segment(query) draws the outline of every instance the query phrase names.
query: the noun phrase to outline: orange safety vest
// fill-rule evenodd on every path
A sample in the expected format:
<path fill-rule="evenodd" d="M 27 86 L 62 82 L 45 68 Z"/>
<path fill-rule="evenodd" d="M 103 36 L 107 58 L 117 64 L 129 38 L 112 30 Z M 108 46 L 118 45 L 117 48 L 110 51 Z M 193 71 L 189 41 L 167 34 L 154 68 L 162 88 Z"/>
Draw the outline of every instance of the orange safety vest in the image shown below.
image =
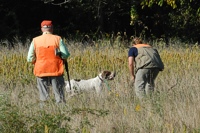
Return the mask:
<path fill-rule="evenodd" d="M 61 37 L 56 35 L 48 34 L 44 34 L 42 35 L 37 37 L 33 39 L 35 52 L 36 56 L 36 61 L 34 65 L 34 75 L 39 77 L 54 76 L 61 76 L 64 72 L 63 60 L 58 56 L 55 55 L 55 49 L 58 48 L 59 50 L 59 44 Z"/>
<path fill-rule="evenodd" d="M 138 44 L 136 45 L 132 46 L 138 48 L 145 47 L 152 47 L 148 44 Z"/>

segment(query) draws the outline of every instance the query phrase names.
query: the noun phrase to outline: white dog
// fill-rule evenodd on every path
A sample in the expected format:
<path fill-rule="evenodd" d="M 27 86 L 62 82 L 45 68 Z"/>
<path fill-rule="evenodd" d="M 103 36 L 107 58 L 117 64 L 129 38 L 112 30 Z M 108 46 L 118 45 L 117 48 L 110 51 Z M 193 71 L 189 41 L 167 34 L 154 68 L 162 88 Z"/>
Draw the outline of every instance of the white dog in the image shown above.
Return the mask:
<path fill-rule="evenodd" d="M 70 89 L 69 82 L 67 81 L 65 81 L 66 86 L 65 87 L 67 92 L 72 94 L 70 95 L 72 96 L 76 93 L 80 92 L 81 91 L 92 91 L 94 89 L 98 95 L 101 92 L 102 88 L 102 83 L 106 80 L 113 80 L 115 76 L 115 72 L 106 71 L 102 71 L 97 77 L 86 80 L 82 79 L 74 79 L 70 80 L 71 87 L 71 91 Z"/>

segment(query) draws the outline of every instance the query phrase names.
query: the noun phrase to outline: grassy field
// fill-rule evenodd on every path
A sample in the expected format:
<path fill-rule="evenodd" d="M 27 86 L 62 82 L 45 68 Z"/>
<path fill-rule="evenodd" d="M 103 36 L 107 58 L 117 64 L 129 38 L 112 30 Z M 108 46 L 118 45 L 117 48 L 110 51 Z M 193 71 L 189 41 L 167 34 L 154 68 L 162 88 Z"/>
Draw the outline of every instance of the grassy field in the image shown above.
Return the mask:
<path fill-rule="evenodd" d="M 116 46 L 110 46 L 105 43 L 97 44 L 93 47 L 84 47 L 72 42 L 69 48 L 71 55 L 68 61 L 69 64 L 70 78 L 82 79 L 86 79 L 94 77 L 102 70 L 108 70 L 117 72 L 115 79 L 103 85 L 103 94 L 99 97 L 94 93 L 82 93 L 68 99 L 66 105 L 56 105 L 54 102 L 54 97 L 52 92 L 50 99 L 42 109 L 39 105 L 39 95 L 36 86 L 36 80 L 33 74 L 33 65 L 26 62 L 28 48 L 20 47 L 13 50 L 9 50 L 5 48 L 0 49 L 0 108 L 0 132 L 3 133 L 200 133 L 200 75 L 200 50 L 197 46 L 177 45 L 165 48 L 160 42 L 153 44 L 159 51 L 165 65 L 165 70 L 160 73 L 157 77 L 155 95 L 151 98 L 146 97 L 143 101 L 139 101 L 135 96 L 134 89 L 130 84 L 130 76 L 128 71 L 127 58 L 128 48 L 120 48 Z M 64 78 L 67 80 L 66 73 Z"/>

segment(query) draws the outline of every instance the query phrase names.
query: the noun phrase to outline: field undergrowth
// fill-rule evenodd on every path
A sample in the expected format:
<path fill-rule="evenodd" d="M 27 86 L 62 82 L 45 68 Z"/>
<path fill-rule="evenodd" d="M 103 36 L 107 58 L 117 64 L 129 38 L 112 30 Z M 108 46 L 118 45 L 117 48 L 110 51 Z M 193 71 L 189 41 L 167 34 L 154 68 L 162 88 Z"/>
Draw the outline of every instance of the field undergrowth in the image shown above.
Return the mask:
<path fill-rule="evenodd" d="M 200 133 L 200 95 L 199 91 L 200 85 L 200 50 L 198 46 L 186 46 L 188 45 L 164 47 L 162 43 L 153 44 L 159 51 L 165 65 L 165 69 L 158 76 L 156 82 L 156 88 L 153 97 L 146 97 L 143 101 L 139 101 L 135 96 L 133 87 L 130 83 L 130 76 L 128 70 L 127 53 L 129 48 L 102 45 L 90 47 L 85 47 L 71 43 L 68 47 L 71 54 L 69 60 L 68 58 L 70 78 L 85 79 L 96 77 L 98 73 L 104 70 L 116 71 L 116 76 L 114 80 L 110 81 L 103 85 L 104 89 L 100 97 L 93 92 L 87 93 L 82 93 L 73 97 L 67 98 L 67 103 L 64 105 L 56 105 L 54 101 L 54 96 L 52 92 L 50 98 L 42 109 L 39 104 L 39 95 L 36 86 L 36 80 L 33 74 L 33 65 L 26 62 L 28 47 L 20 47 L 16 49 L 9 50 L 5 48 L 1 48 L 0 53 L 0 104 L 0 132 L 3 133 Z M 67 80 L 66 72 L 65 79 Z"/>

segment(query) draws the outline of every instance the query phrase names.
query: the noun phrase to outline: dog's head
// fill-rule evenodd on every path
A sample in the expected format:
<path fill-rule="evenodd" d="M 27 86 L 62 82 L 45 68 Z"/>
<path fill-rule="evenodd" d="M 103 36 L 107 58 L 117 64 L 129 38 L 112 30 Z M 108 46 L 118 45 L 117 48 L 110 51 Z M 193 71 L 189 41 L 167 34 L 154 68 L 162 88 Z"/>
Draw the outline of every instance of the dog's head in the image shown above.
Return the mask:
<path fill-rule="evenodd" d="M 116 75 L 116 73 L 115 72 L 107 71 L 103 71 L 100 73 L 102 78 L 105 79 L 109 80 L 113 80 Z"/>

